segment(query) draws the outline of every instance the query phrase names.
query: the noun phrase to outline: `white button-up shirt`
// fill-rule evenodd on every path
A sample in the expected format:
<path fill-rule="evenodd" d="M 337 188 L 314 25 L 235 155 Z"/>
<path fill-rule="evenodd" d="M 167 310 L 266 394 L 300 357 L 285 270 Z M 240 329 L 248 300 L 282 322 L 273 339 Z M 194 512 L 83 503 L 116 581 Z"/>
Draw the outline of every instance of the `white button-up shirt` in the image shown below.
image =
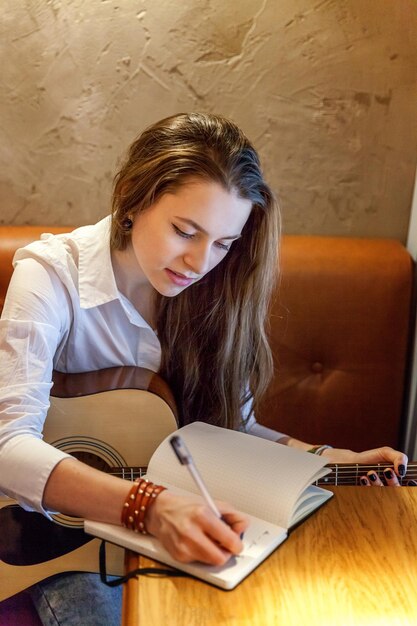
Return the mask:
<path fill-rule="evenodd" d="M 117 288 L 110 255 L 110 216 L 93 225 L 82 227 L 70 233 L 61 235 L 43 234 L 41 239 L 17 251 L 13 260 L 14 270 L 0 321 L 0 490 L 17 500 L 24 508 L 49 514 L 42 507 L 43 492 L 50 474 L 58 462 L 69 455 L 42 441 L 42 430 L 49 404 L 52 370 L 70 373 L 91 371 L 116 366 L 139 366 L 157 372 L 160 364 L 161 348 L 156 334 L 131 303 Z M 259 425 L 253 416 L 246 422 L 245 431 L 275 441 L 285 435 Z"/>

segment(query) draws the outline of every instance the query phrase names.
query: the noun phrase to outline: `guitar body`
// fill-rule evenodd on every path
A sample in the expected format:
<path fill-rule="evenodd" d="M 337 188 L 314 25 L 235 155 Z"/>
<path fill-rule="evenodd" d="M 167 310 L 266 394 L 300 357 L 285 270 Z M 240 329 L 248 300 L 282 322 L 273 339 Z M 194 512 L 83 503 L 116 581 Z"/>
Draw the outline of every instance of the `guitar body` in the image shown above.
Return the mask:
<path fill-rule="evenodd" d="M 125 367 L 80 374 L 54 374 L 53 395 L 45 424 L 44 437 L 46 441 L 98 469 L 132 480 L 146 470 L 150 457 L 161 441 L 178 427 L 174 400 L 166 384 L 152 372 L 138 368 Z M 0 601 L 54 574 L 72 571 L 99 572 L 98 549 L 100 541 L 84 534 L 82 519 L 56 514 L 53 523 L 41 514 L 25 511 L 11 499 L 4 497 L 0 499 Z M 123 573 L 124 549 L 111 545 L 107 550 L 108 573 L 119 575 Z"/>
<path fill-rule="evenodd" d="M 27 512 L 7 498 L 0 498 L 0 602 L 38 582 L 55 574 L 73 571 L 99 572 L 98 555 L 100 540 L 88 537 L 82 529 L 64 529 L 64 533 L 59 532 L 63 527 L 56 526 L 41 514 Z M 123 575 L 124 550 L 109 543 L 106 552 L 109 574 Z M 53 553 L 57 555 L 48 558 Z"/>

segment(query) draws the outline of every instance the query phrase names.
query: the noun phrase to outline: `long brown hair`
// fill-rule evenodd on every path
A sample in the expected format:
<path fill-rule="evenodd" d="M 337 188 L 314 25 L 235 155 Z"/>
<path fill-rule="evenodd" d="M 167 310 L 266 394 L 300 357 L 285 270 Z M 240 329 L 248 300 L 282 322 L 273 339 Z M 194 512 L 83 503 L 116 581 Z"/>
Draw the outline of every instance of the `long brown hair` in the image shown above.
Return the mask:
<path fill-rule="evenodd" d="M 276 280 L 278 266 L 279 210 L 273 195 L 263 178 L 257 153 L 243 133 L 234 123 L 220 116 L 188 112 L 167 118 L 146 129 L 131 146 L 125 162 L 116 176 L 113 198 L 111 241 L 112 248 L 125 249 L 131 235 L 124 225 L 126 219 L 149 207 L 165 193 L 174 191 L 192 179 L 200 179 L 217 182 L 229 191 L 235 190 L 240 197 L 252 201 L 252 210 L 239 239 L 234 242 L 225 258 L 199 281 L 172 298 L 156 295 L 156 326 L 162 350 L 160 373 L 170 386 L 176 398 L 182 423 L 200 420 L 235 429 L 240 424 L 242 405 L 252 398 L 254 411 L 272 375 L 272 357 L 267 338 L 266 327 L 271 294 Z"/>

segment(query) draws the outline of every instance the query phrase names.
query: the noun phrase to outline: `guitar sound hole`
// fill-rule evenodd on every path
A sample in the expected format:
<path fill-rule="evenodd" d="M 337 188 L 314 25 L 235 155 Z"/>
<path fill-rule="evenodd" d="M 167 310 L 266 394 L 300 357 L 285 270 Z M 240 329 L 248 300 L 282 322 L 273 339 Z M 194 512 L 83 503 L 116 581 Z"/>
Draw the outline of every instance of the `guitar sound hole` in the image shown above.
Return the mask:
<path fill-rule="evenodd" d="M 92 538 L 84 533 L 83 529 L 71 529 L 63 527 L 50 521 L 40 513 L 25 511 L 17 505 L 4 506 L 0 511 L 0 527 L 2 531 L 0 535 L 0 560 L 11 565 L 21 566 L 38 564 L 63 555 L 89 542 Z"/>
<path fill-rule="evenodd" d="M 100 457 L 90 452 L 82 451 L 75 451 L 70 454 L 80 461 L 96 469 L 106 472 L 110 469 L 109 465 Z"/>

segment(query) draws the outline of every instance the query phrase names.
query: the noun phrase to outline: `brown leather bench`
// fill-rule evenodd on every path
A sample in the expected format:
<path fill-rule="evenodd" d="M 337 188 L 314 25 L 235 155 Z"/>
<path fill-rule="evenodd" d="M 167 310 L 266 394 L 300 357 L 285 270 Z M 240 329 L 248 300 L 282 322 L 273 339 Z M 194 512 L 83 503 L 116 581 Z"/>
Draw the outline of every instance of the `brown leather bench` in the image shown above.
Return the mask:
<path fill-rule="evenodd" d="M 259 420 L 312 443 L 325 443 L 359 450 L 384 445 L 400 446 L 404 415 L 407 366 L 410 338 L 410 318 L 413 276 L 413 262 L 408 252 L 398 241 L 378 239 L 338 238 L 310 236 L 287 236 L 282 242 L 282 285 L 271 314 L 271 335 L 275 358 L 276 374 L 258 416 Z"/>

